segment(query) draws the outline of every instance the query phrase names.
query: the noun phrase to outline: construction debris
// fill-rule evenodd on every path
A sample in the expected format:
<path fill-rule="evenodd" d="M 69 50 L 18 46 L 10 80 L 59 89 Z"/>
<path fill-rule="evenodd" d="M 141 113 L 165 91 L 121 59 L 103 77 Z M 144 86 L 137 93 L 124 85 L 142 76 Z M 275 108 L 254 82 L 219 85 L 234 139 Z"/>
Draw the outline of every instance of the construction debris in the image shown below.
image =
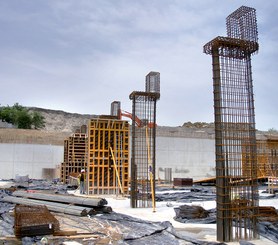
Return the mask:
<path fill-rule="evenodd" d="M 173 209 L 175 210 L 176 215 L 173 220 L 175 220 L 182 223 L 189 223 L 208 224 L 215 224 L 216 222 L 216 209 L 206 210 L 199 206 L 195 206 L 183 205 L 181 206 Z"/>
<path fill-rule="evenodd" d="M 177 208 L 174 208 L 174 209 L 176 213 L 176 217 L 184 218 L 188 219 L 201 218 L 205 218 L 209 216 L 209 212 L 203 208 L 199 206 L 195 206 L 183 205 Z"/>

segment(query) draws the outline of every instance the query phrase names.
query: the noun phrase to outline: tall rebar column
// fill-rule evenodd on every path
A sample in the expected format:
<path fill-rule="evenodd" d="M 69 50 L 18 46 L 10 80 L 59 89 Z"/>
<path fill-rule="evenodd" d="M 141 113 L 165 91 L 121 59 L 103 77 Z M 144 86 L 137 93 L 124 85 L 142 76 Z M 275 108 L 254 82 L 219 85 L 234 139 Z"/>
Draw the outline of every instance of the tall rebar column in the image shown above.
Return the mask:
<path fill-rule="evenodd" d="M 145 208 L 155 206 L 155 201 L 153 197 L 155 197 L 155 168 L 156 158 L 155 154 L 156 134 L 156 103 L 160 96 L 160 94 L 155 92 L 142 92 L 134 91 L 129 96 L 132 101 L 132 141 L 131 164 L 131 207 L 134 208 L 140 207 Z"/>
<path fill-rule="evenodd" d="M 257 224 L 258 202 L 257 165 L 256 144 L 254 104 L 252 78 L 251 63 L 251 54 L 258 51 L 257 35 L 256 14 L 255 9 L 243 6 L 230 15 L 226 19 L 228 37 L 217 37 L 204 46 L 204 53 L 212 55 L 214 99 L 215 127 L 216 161 L 217 215 L 217 240 L 227 242 L 235 240 L 258 238 Z"/>

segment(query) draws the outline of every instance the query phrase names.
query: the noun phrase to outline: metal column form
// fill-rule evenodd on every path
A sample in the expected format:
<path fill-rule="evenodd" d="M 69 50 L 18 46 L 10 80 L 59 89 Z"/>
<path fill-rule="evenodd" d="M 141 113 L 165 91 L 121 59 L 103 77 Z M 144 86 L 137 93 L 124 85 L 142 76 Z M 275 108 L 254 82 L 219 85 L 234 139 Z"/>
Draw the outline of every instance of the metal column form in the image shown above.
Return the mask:
<path fill-rule="evenodd" d="M 155 179 L 156 157 L 155 153 L 156 145 L 156 102 L 160 97 L 160 93 L 133 91 L 129 97 L 132 101 L 132 140 L 131 163 L 131 207 L 134 208 L 140 207 L 144 208 L 151 207 L 155 208 Z"/>
<path fill-rule="evenodd" d="M 255 119 L 251 63 L 251 55 L 258 51 L 256 18 L 255 9 L 243 6 L 227 17 L 227 32 L 229 37 L 217 37 L 204 46 L 204 53 L 212 55 L 214 99 L 215 127 L 216 159 L 217 216 L 217 240 L 226 242 L 244 239 L 246 240 L 258 237 L 257 222 L 258 206 L 257 160 Z"/>
<path fill-rule="evenodd" d="M 100 116 L 100 118 L 90 120 L 88 130 L 88 176 L 87 180 L 88 188 L 88 193 L 93 195 L 98 194 L 102 195 L 105 194 L 128 194 L 129 170 L 129 125 L 128 121 L 118 120 L 117 117 L 109 116 Z"/>
<path fill-rule="evenodd" d="M 149 92 L 160 93 L 160 74 L 161 73 L 152 71 L 146 75 L 145 90 L 145 92 Z"/>
<path fill-rule="evenodd" d="M 114 101 L 111 103 L 111 107 L 110 114 L 112 116 L 118 116 L 116 117 L 120 118 L 121 108 L 121 102 L 119 101 Z"/>

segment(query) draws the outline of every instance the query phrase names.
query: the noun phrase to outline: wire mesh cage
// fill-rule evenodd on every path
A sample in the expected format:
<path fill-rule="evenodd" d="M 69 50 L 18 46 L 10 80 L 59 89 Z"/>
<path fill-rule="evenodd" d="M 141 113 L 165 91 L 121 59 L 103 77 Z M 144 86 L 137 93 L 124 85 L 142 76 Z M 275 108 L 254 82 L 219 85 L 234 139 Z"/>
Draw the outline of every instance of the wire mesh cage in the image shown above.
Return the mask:
<path fill-rule="evenodd" d="M 258 172 L 256 134 L 251 59 L 251 54 L 256 53 L 258 49 L 257 36 L 256 15 L 254 9 L 243 6 L 228 16 L 226 20 L 228 37 L 217 37 L 204 46 L 204 53 L 212 55 L 215 128 L 216 168 L 217 206 L 217 240 L 226 242 L 243 239 L 252 239 L 258 237 L 257 223 L 258 209 L 258 185 L 257 176 Z"/>
<path fill-rule="evenodd" d="M 133 208 L 140 207 L 151 207 L 155 208 L 155 202 L 154 198 L 155 194 L 155 166 L 156 160 L 155 155 L 156 121 L 156 102 L 159 98 L 159 93 L 141 92 L 135 91 L 130 94 L 130 98 L 132 101 L 132 113 L 133 117 L 132 124 L 132 129 L 131 174 L 131 205 Z"/>

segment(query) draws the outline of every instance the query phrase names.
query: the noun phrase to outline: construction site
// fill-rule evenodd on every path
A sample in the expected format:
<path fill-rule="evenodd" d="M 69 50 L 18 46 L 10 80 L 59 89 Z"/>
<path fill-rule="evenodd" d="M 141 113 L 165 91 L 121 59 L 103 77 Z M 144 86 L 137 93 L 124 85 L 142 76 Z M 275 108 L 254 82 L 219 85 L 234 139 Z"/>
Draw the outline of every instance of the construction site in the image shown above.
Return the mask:
<path fill-rule="evenodd" d="M 128 112 L 121 108 L 121 101 L 112 101 L 109 115 L 98 115 L 88 119 L 86 124 L 79 125 L 75 132 L 55 134 L 46 132 L 34 137 L 30 131 L 0 128 L 0 244 L 69 244 L 74 241 L 78 244 L 253 244 L 278 244 L 278 238 L 278 159 L 278 134 L 264 132 L 256 130 L 253 84 L 251 56 L 259 52 L 256 12 L 254 8 L 242 6 L 226 17 L 227 37 L 218 36 L 204 45 L 203 52 L 212 56 L 212 75 L 214 106 L 214 122 L 212 126 L 192 127 L 167 127 L 159 126 L 157 120 L 157 106 L 160 99 L 160 72 L 151 71 L 145 77 L 145 91 L 130 91 L 129 97 L 132 111 Z M 80 184 L 80 172 L 85 174 L 85 194 L 81 193 Z"/>

